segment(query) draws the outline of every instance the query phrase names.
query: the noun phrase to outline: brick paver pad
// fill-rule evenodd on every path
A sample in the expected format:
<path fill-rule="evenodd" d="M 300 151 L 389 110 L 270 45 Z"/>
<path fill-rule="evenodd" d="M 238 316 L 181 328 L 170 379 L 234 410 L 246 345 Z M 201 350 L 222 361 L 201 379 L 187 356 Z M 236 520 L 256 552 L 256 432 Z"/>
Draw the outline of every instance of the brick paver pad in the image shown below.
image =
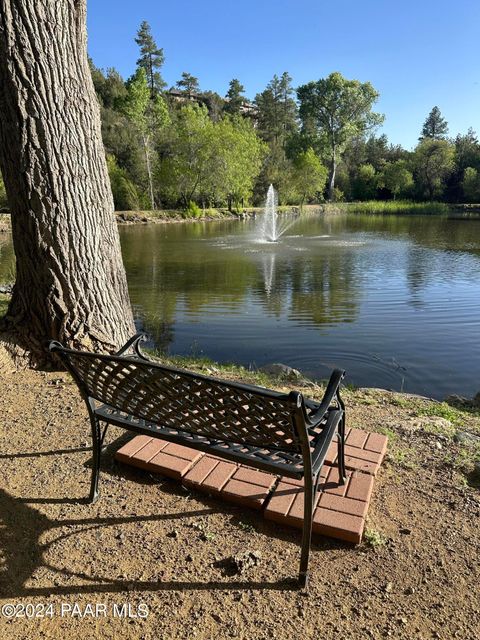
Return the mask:
<path fill-rule="evenodd" d="M 133 438 L 115 453 L 116 460 L 179 480 L 187 487 L 247 507 L 263 511 L 265 518 L 289 526 L 301 528 L 303 520 L 303 482 L 266 473 L 179 445 L 142 435 Z M 374 480 L 386 452 L 387 439 L 384 435 L 350 428 L 347 432 L 346 447 L 347 480 L 344 486 L 339 484 L 339 474 L 336 466 L 337 444 L 332 443 L 322 470 L 314 515 L 313 532 L 355 543 L 361 542 L 367 512 L 372 493 Z"/>

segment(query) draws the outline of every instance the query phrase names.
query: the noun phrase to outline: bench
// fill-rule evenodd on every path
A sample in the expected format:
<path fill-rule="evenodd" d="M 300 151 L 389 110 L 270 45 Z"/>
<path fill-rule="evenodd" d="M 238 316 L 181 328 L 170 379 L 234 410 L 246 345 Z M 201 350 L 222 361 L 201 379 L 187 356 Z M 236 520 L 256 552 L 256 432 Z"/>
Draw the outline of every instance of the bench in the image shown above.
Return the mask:
<path fill-rule="evenodd" d="M 89 499 L 93 503 L 98 497 L 98 488 L 101 450 L 108 425 L 112 424 L 127 430 L 183 445 L 261 470 L 304 481 L 304 513 L 299 582 L 304 587 L 307 582 L 313 513 L 320 474 L 330 443 L 337 434 L 340 481 L 345 482 L 344 446 L 345 442 L 345 409 L 339 390 L 345 371 L 333 370 L 321 403 L 306 399 L 298 392 L 282 393 L 260 387 L 223 380 L 161 364 L 146 357 L 139 346 L 146 334 L 136 334 L 114 356 L 68 349 L 56 341 L 49 342 L 48 349 L 57 355 L 75 380 L 86 403 L 91 423 L 93 447 L 93 466 Z"/>

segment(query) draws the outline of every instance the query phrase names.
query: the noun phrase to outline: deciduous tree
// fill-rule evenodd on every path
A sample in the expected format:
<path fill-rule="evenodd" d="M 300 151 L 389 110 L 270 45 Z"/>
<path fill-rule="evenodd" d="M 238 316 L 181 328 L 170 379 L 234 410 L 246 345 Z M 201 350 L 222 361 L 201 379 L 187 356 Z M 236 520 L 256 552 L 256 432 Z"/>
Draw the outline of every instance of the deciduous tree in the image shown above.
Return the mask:
<path fill-rule="evenodd" d="M 300 153 L 295 159 L 293 163 L 293 185 L 299 196 L 302 209 L 305 201 L 318 195 L 321 197 L 328 177 L 328 170 L 323 166 L 313 150 L 310 148 L 305 151 Z"/>
<path fill-rule="evenodd" d="M 65 0 L 60 3 L 53 0 L 2 0 L 0 15 L 0 164 L 11 209 L 13 241 L 16 258 L 16 282 L 4 325 L 37 362 L 45 360 L 45 339 L 54 338 L 75 346 L 100 350 L 113 348 L 124 342 L 134 329 L 117 229 L 113 213 L 113 204 L 100 128 L 100 114 L 88 64 L 86 48 L 86 0 Z"/>
<path fill-rule="evenodd" d="M 426 138 L 418 144 L 414 154 L 414 162 L 417 186 L 421 189 L 421 194 L 426 196 L 431 200 L 436 196 L 441 195 L 445 186 L 445 180 L 452 172 L 454 168 L 454 147 L 447 140 L 437 140 L 430 138 Z"/>
<path fill-rule="evenodd" d="M 338 162 L 346 145 L 353 137 L 361 135 L 383 122 L 383 116 L 377 113 L 372 112 L 372 108 L 378 97 L 378 93 L 369 82 L 362 83 L 357 80 L 347 80 L 339 72 L 334 72 L 326 78 L 313 82 L 308 83 L 298 88 L 297 93 L 300 104 L 300 115 L 304 129 L 316 132 L 325 139 L 328 148 L 330 169 L 329 182 L 329 198 L 332 199 L 335 185 L 335 176 Z"/>
<path fill-rule="evenodd" d="M 465 170 L 463 179 L 462 184 L 464 195 L 468 202 L 480 202 L 480 176 L 476 168 L 471 167 L 467 167 Z"/>
<path fill-rule="evenodd" d="M 168 141 L 157 174 L 163 193 L 172 202 L 181 201 L 184 208 L 201 193 L 207 193 L 207 181 L 210 175 L 214 158 L 213 141 L 214 136 L 213 129 L 214 124 L 208 115 L 207 107 L 194 104 L 187 104 L 179 109 L 167 132 Z"/>
<path fill-rule="evenodd" d="M 353 195 L 354 199 L 363 201 L 372 199 L 375 197 L 377 188 L 377 176 L 374 166 L 368 163 L 358 166 L 355 178 L 353 181 Z"/>
<path fill-rule="evenodd" d="M 394 200 L 400 195 L 404 194 L 413 187 L 414 182 L 412 173 L 407 167 L 406 162 L 402 160 L 396 160 L 398 161 L 386 163 L 379 177 L 378 186 L 390 190 Z"/>
<path fill-rule="evenodd" d="M 266 144 L 261 141 L 249 120 L 239 117 L 231 119 L 227 117 L 215 125 L 214 129 L 215 137 L 214 161 L 211 176 L 216 187 L 217 194 L 224 195 L 227 199 L 229 210 L 234 206 L 238 209 L 243 201 L 250 197 L 255 179 L 258 175 L 267 150 Z"/>
<path fill-rule="evenodd" d="M 123 107 L 125 115 L 135 127 L 142 142 L 148 179 L 151 208 L 155 210 L 155 197 L 153 179 L 152 157 L 153 153 L 152 144 L 154 136 L 164 127 L 168 124 L 170 119 L 168 109 L 163 98 L 158 94 L 152 97 L 148 86 L 146 74 L 144 68 L 139 68 L 127 84 L 127 95 L 124 101 Z"/>

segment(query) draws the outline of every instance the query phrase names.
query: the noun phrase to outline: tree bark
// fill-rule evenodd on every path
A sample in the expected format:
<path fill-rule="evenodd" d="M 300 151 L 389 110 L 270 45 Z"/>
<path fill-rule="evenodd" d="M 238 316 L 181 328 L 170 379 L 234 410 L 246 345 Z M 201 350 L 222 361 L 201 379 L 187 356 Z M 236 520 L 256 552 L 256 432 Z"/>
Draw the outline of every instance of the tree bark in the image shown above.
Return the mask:
<path fill-rule="evenodd" d="M 333 150 L 330 169 L 329 180 L 328 195 L 329 201 L 332 201 L 334 196 L 335 181 L 336 171 L 336 154 L 335 150 Z"/>
<path fill-rule="evenodd" d="M 45 339 L 57 339 L 73 346 L 97 350 L 112 349 L 124 342 L 134 329 L 111 192 L 101 135 L 99 108 L 89 70 L 86 49 L 86 0 L 0 0 L 0 164 L 10 205 L 17 276 L 4 327 L 17 336 L 21 346 L 29 350 L 34 360 L 41 363 L 45 360 Z"/>
<path fill-rule="evenodd" d="M 155 209 L 155 202 L 153 184 L 153 179 L 151 167 L 150 154 L 150 142 L 147 136 L 143 135 L 142 140 L 144 148 L 147 172 L 149 184 L 149 191 L 151 206 L 151 210 L 154 211 Z"/>

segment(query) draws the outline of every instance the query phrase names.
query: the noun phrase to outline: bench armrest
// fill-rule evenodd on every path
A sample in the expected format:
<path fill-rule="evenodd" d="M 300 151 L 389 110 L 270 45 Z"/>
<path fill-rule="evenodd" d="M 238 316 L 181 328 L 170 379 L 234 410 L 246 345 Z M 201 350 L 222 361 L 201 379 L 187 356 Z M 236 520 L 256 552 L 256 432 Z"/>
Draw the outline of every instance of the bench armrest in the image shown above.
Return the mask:
<path fill-rule="evenodd" d="M 119 351 L 114 354 L 116 356 L 120 356 L 124 354 L 133 346 L 136 355 L 143 360 L 148 360 L 148 358 L 141 352 L 140 347 L 140 343 L 146 340 L 148 334 L 141 332 L 132 337 Z"/>
<path fill-rule="evenodd" d="M 308 416 L 307 421 L 307 426 L 314 427 L 321 423 L 331 404 L 334 397 L 338 397 L 339 386 L 345 375 L 345 371 L 340 369 L 335 369 L 331 375 L 323 398 L 317 410 Z"/>

